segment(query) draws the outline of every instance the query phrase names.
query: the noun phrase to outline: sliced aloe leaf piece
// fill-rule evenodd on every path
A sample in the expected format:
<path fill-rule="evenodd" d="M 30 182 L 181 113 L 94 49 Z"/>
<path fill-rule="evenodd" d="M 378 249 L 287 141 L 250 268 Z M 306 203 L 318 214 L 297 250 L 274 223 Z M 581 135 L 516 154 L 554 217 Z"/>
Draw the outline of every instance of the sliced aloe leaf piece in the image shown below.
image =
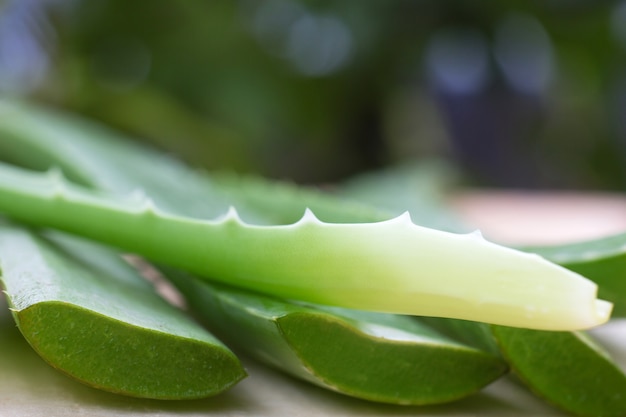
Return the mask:
<path fill-rule="evenodd" d="M 91 191 L 69 183 L 57 173 L 44 175 L 1 164 L 0 171 L 0 210 L 21 220 L 64 230 L 108 243 L 172 266 L 241 287 L 285 298 L 373 311 L 460 318 L 528 328 L 565 330 L 587 328 L 606 322 L 610 316 L 611 304 L 596 298 L 597 286 L 585 278 L 549 262 L 540 257 L 493 244 L 474 234 L 459 235 L 416 226 L 407 215 L 379 223 L 347 224 L 322 223 L 309 210 L 297 224 L 281 226 L 256 226 L 243 223 L 232 209 L 222 218 L 208 221 L 167 214 L 156 208 L 148 198 L 134 201 Z"/>
<path fill-rule="evenodd" d="M 309 305 L 303 306 L 217 284 L 211 284 L 188 275 L 166 269 L 167 275 L 183 293 L 193 309 L 204 319 L 215 332 L 238 349 L 304 380 L 340 393 L 372 401 L 400 404 L 431 404 L 451 401 L 474 393 L 503 374 L 508 369 L 500 357 L 455 342 L 407 317 Z"/>
<path fill-rule="evenodd" d="M 614 417 L 626 415 L 626 375 L 609 353 L 586 332 L 556 332 L 514 328 L 460 320 L 434 319 L 425 319 L 427 324 L 452 338 L 493 353 L 500 351 L 514 374 L 535 394 L 553 405 L 577 415 L 590 417 L 595 416 Z"/>
<path fill-rule="evenodd" d="M 583 416 L 614 417 L 626 415 L 626 375 L 609 356 L 588 334 L 581 332 L 546 332 L 493 326 L 492 330 L 506 359 L 516 374 L 539 396 L 567 411 Z"/>
<path fill-rule="evenodd" d="M 114 275 L 93 272 L 80 262 L 67 255 L 68 245 L 62 250 L 19 227 L 4 224 L 0 226 L 0 257 L 1 279 L 15 320 L 25 338 L 39 355 L 53 367 L 88 385 L 104 390 L 136 397 L 163 399 L 185 399 L 212 396 L 234 385 L 246 375 L 236 356 L 220 342 L 182 313 L 158 297 L 140 277 L 123 268 L 116 258 L 105 252 L 98 253 L 95 247 L 85 247 L 90 261 L 98 265 L 94 270 L 123 271 Z M 86 258 L 82 252 L 79 257 Z"/>

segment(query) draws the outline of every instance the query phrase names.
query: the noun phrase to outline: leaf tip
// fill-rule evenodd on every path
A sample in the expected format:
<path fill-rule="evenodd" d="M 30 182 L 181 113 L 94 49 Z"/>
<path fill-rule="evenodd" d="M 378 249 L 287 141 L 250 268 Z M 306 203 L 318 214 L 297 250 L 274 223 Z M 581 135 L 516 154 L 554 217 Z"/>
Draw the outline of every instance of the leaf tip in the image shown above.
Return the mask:
<path fill-rule="evenodd" d="M 601 300 L 597 299 L 594 303 L 595 310 L 598 321 L 601 324 L 606 323 L 611 317 L 613 309 L 613 303 L 605 300 Z"/>

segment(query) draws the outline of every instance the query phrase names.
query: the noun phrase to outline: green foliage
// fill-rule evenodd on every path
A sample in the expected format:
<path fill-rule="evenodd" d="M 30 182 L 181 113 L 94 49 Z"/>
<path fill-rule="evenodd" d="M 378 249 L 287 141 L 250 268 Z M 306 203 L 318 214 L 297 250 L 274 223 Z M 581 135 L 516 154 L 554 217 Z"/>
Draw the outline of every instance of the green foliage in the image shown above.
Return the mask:
<path fill-rule="evenodd" d="M 2 224 L 0 228 L 0 252 L 1 280 L 16 322 L 23 335 L 37 353 L 52 366 L 88 385 L 109 391 L 137 397 L 164 399 L 188 399 L 215 395 L 234 385 L 246 375 L 236 356 L 219 341 L 196 324 L 182 312 L 169 305 L 154 292 L 153 288 L 113 252 L 79 241 L 80 257 L 87 258 L 92 265 L 84 265 L 73 257 L 66 237 L 62 248 L 19 227 Z"/>
<path fill-rule="evenodd" d="M 504 355 L 514 372 L 536 393 L 550 402 L 572 413 L 583 416 L 616 417 L 626 414 L 626 375 L 600 346 L 586 334 L 577 332 L 545 332 L 494 326 L 492 331 Z"/>
<path fill-rule="evenodd" d="M 260 360 L 300 378 L 334 391 L 369 400 L 399 404 L 431 404 L 451 401 L 468 395 L 480 389 L 506 372 L 507 368 L 499 356 L 460 344 L 405 316 L 385 315 L 311 305 L 304 306 L 236 289 L 208 283 L 166 268 L 165 273 L 182 291 L 193 308 L 213 330 L 234 346 Z"/>
<path fill-rule="evenodd" d="M 584 291 L 595 286 L 564 269 L 527 253 L 484 244 L 479 236 L 431 233 L 405 220 L 383 221 L 396 213 L 395 200 L 417 220 L 437 210 L 436 204 L 413 207 L 414 202 L 394 197 L 393 178 L 365 182 L 371 194 L 363 198 L 354 184 L 350 188 L 353 197 L 387 202 L 382 208 L 337 199 L 313 190 L 230 176 L 212 177 L 190 170 L 168 158 L 120 140 L 108 131 L 25 107 L 4 106 L 4 113 L 13 116 L 0 121 L 0 150 L 5 157 L 28 167 L 45 168 L 58 165 L 77 185 L 64 180 L 56 170 L 46 175 L 3 166 L 0 205 L 14 216 L 30 222 L 58 226 L 146 254 L 159 262 L 170 263 L 212 279 L 234 278 L 239 285 L 285 297 L 306 299 L 316 302 L 349 303 L 350 296 L 363 303 L 362 294 L 351 290 L 340 296 L 332 294 L 339 282 L 328 277 L 334 270 L 357 270 L 359 276 L 378 272 L 369 258 L 383 254 L 380 263 L 407 250 L 406 259 L 418 257 L 421 251 L 444 254 L 438 263 L 429 258 L 399 269 L 431 276 L 456 268 L 448 263 L 487 256 L 478 270 L 504 256 L 518 269 L 532 264 L 569 277 L 549 292 L 556 297 L 574 289 L 568 284 L 584 282 Z M 421 404 L 452 400 L 476 390 L 503 371 L 500 353 L 533 391 L 566 410 L 583 415 L 620 415 L 623 407 L 617 394 L 622 391 L 623 375 L 608 356 L 579 333 L 534 331 L 455 320 L 431 319 L 409 324 L 406 317 L 373 314 L 292 302 L 201 281 L 164 268 L 168 276 L 183 290 L 197 314 L 203 315 L 225 339 L 276 366 L 309 381 L 348 394 L 377 401 Z M 577 246 L 525 249 L 581 272 L 600 283 L 600 291 L 621 308 L 620 269 L 609 267 L 623 258 L 623 236 L 596 242 L 586 242 Z M 423 340 L 413 345 L 372 334 L 374 328 Z M 404 368 L 378 367 L 380 361 L 411 362 Z M 311 274 L 294 293 L 294 277 L 303 271 Z M 320 212 L 324 223 L 309 212 L 301 222 L 293 224 L 307 207 Z M 428 235 L 418 251 L 410 236 L 424 232 Z M 241 221 L 233 210 L 220 219 L 230 205 L 238 207 L 246 221 Z M 451 286 L 461 286 L 468 297 L 477 297 L 460 279 Z M 374 252 L 360 252 L 370 238 Z M 488 290 L 502 295 L 511 286 L 497 286 L 503 293 L 493 291 L 493 281 Z M 319 298 L 318 286 L 332 289 Z M 340 344 L 327 346 L 330 333 Z M 300 257 L 315 250 L 321 258 Z M 471 274 L 471 269 L 461 267 L 457 275 Z M 282 273 L 283 281 L 276 285 L 270 282 Z M 366 376 L 373 374 L 386 375 L 377 381 Z M 437 249 L 435 236 L 442 236 L 442 245 Z M 340 266 L 340 259 L 350 259 L 348 267 Z M 390 394 L 395 380 L 398 395 Z M 503 317 L 487 317 L 486 321 L 499 321 Z M 403 244 L 389 248 L 400 237 Z M 388 264 L 384 276 L 395 270 Z M 574 302 L 573 310 L 580 310 L 578 302 Z M 460 340 L 455 343 L 441 334 Z M 371 197 L 379 191 L 382 198 Z M 585 388 L 591 378 L 595 383 Z"/>
<path fill-rule="evenodd" d="M 168 214 L 159 209 L 143 194 L 118 198 L 102 193 L 95 193 L 67 182 L 55 170 L 43 175 L 0 165 L 0 210 L 22 221 L 41 226 L 53 227 L 98 240 L 205 277 L 252 290 L 284 298 L 375 311 L 460 318 L 513 326 L 552 330 L 567 330 L 588 328 L 606 322 L 610 316 L 611 304 L 596 299 L 596 285 L 582 277 L 536 256 L 494 244 L 475 234 L 460 235 L 416 226 L 408 215 L 377 223 L 323 223 L 309 210 L 296 224 L 277 226 L 256 226 L 242 222 L 234 209 L 216 220 L 202 220 Z"/>
<path fill-rule="evenodd" d="M 167 274 L 185 294 L 195 311 L 215 328 L 227 329 L 237 337 L 228 339 L 236 348 L 247 350 L 258 357 L 302 378 L 344 394 L 381 402 L 412 404 L 438 403 L 462 397 L 474 392 L 506 371 L 501 358 L 450 341 L 423 326 L 416 325 L 409 319 L 389 316 L 384 326 L 371 324 L 372 318 L 368 316 L 359 320 L 346 318 L 347 312 L 325 312 L 250 293 L 228 291 L 202 283 L 169 268 Z M 19 141 L 28 152 L 15 158 L 26 165 L 46 167 L 46 161 L 62 167 L 78 181 L 105 189 L 126 190 L 138 189 L 145 190 L 137 196 L 140 200 L 145 192 L 174 213 L 198 216 L 204 215 L 224 203 L 215 199 L 236 201 L 248 215 L 263 223 L 272 220 L 280 223 L 287 222 L 308 205 L 320 212 L 324 218 L 335 222 L 347 219 L 374 220 L 391 216 L 388 212 L 363 205 L 338 200 L 312 190 L 301 189 L 287 185 L 223 175 L 214 180 L 187 170 L 172 160 L 119 140 L 111 133 L 82 124 L 69 123 L 58 117 L 34 109 L 30 111 L 13 111 L 13 117 L 4 120 L 3 129 L 5 141 L 0 140 L 0 148 L 5 147 L 4 155 L 15 155 L 12 143 Z M 410 335 L 407 341 L 390 341 L 383 335 L 373 336 L 366 328 L 386 329 L 386 333 Z M 333 325 L 345 343 L 337 342 L 333 354 L 328 352 L 328 324 Z M 247 301 L 227 303 L 230 314 L 220 314 L 223 309 L 211 307 L 210 300 L 230 300 L 237 299 Z M 51 187 L 44 186 L 48 191 L 66 193 L 72 184 L 58 184 Z M 446 377 L 449 371 L 464 377 L 453 379 Z M 63 181 L 53 170 L 50 179 L 54 181 Z M 106 228 L 117 221 L 97 221 Z M 352 362 L 342 364 L 345 357 L 352 357 Z M 436 361 L 432 361 L 434 352 L 441 353 Z M 189 185 L 185 188 L 177 187 L 181 181 Z M 197 204 L 203 197 L 209 204 Z M 87 136 L 82 133 L 86 128 L 91 134 Z M 433 375 L 441 375 L 435 380 L 430 381 Z M 385 354 L 390 350 L 395 352 L 393 356 Z M 155 162 L 161 168 L 155 172 Z"/>

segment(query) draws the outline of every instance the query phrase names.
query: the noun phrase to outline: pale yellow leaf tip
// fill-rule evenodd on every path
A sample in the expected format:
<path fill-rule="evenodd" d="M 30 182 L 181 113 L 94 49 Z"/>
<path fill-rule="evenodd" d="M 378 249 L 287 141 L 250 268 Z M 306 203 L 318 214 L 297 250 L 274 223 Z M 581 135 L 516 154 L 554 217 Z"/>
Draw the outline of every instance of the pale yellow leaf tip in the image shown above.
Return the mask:
<path fill-rule="evenodd" d="M 599 324 L 603 324 L 607 322 L 610 318 L 612 313 L 613 308 L 613 304 L 610 302 L 605 300 L 597 299 L 595 302 L 595 310 L 597 319 Z"/>

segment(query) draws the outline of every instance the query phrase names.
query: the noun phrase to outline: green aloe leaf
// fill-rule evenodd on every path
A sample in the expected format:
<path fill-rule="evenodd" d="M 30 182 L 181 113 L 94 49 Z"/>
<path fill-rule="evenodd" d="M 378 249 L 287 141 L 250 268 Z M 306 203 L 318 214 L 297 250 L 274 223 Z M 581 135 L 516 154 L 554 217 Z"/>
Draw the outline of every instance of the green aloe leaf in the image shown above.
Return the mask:
<path fill-rule="evenodd" d="M 441 319 L 426 319 L 427 324 L 452 338 L 491 352 L 500 351 L 513 372 L 531 391 L 551 404 L 574 414 L 582 416 L 615 417 L 626 415 L 626 374 L 604 348 L 585 332 L 555 332 L 513 328 L 459 320 Z"/>
<path fill-rule="evenodd" d="M 430 404 L 452 401 L 477 391 L 502 375 L 507 369 L 500 357 L 453 341 L 408 317 L 364 312 L 310 305 L 303 306 L 217 284 L 212 284 L 166 269 L 168 275 L 185 295 L 192 308 L 208 323 L 212 330 L 239 349 L 258 359 L 317 385 L 348 395 L 373 401 L 400 404 Z"/>
<path fill-rule="evenodd" d="M 149 198 L 132 196 L 122 199 L 70 184 L 56 172 L 45 175 L 19 169 L 3 164 L 0 169 L 0 210 L 20 220 L 80 234 L 206 277 L 275 296 L 343 307 L 394 313 L 454 317 L 529 328 L 563 330 L 588 328 L 605 322 L 610 317 L 611 304 L 596 298 L 596 285 L 584 278 L 539 257 L 494 244 L 475 234 L 458 235 L 417 226 L 406 215 L 382 223 L 338 224 L 320 222 L 309 210 L 296 224 L 280 226 L 254 226 L 241 221 L 233 209 L 217 220 L 203 220 L 167 214 L 154 206 Z"/>
<path fill-rule="evenodd" d="M 22 334 L 38 354 L 52 366 L 80 381 L 97 388 L 136 397 L 164 399 L 184 399 L 210 396 L 221 392 L 235 384 L 246 375 L 235 355 L 220 342 L 180 312 L 158 297 L 147 282 L 122 265 L 116 255 L 84 242 L 80 242 L 80 253 L 75 257 L 70 254 L 77 243 L 57 236 L 59 247 L 16 226 L 0 224 L 0 257 L 1 279 L 14 317 Z M 92 268 L 87 267 L 80 259 L 88 259 Z"/>
<path fill-rule="evenodd" d="M 581 416 L 614 417 L 626 415 L 626 376 L 603 348 L 584 332 L 546 332 L 497 326 L 493 326 L 492 330 L 505 357 L 515 373 L 534 392 L 551 403 L 565 410 Z"/>
<path fill-rule="evenodd" d="M 239 215 L 232 211 L 222 221 L 202 222 L 165 215 L 147 200 L 141 206 L 131 205 L 131 212 L 118 207 L 99 206 L 95 199 L 82 206 L 78 211 L 91 211 L 95 218 L 107 218 L 122 229 L 120 234 L 99 231 L 87 225 L 51 218 L 55 209 L 45 214 L 55 227 L 69 227 L 76 233 L 97 233 L 92 238 L 105 239 L 124 248 L 196 273 L 281 297 L 389 312 L 447 316 L 496 322 L 507 325 L 553 329 L 566 329 L 590 327 L 606 321 L 610 313 L 610 305 L 595 298 L 596 287 L 583 278 L 535 257 L 490 243 L 476 235 L 457 235 L 415 226 L 406 215 L 390 221 L 360 225 L 323 223 L 309 211 L 298 223 L 284 227 L 254 227 L 239 220 Z M 71 203 L 76 208 L 81 205 L 60 189 L 53 205 L 61 216 Z M 23 121 L 20 125 L 10 121 L 2 127 L 8 137 L 23 136 L 31 126 Z M 3 210 L 18 210 L 12 214 L 35 220 L 36 213 L 26 213 L 26 207 L 18 207 L 20 199 L 14 194 Z M 91 172 L 103 163 L 94 156 L 85 160 L 94 162 L 69 171 L 77 175 Z M 110 163 L 104 171 L 117 184 L 120 175 Z M 10 120 L 19 119 L 23 112 L 7 109 Z M 149 248 L 140 238 L 145 232 L 151 237 Z M 76 155 L 65 140 L 62 147 L 68 153 Z M 159 198 L 168 193 L 150 192 L 151 198 Z M 138 171 L 137 178 L 146 177 L 148 169 Z M 292 280 L 292 271 L 298 271 L 302 278 Z M 425 279 L 415 280 L 415 271 L 419 271 Z M 311 265 L 322 265 L 325 269 L 317 271 Z M 30 130 L 36 136 L 45 130 Z M 106 160 L 105 146 L 100 155 Z M 95 181 L 93 173 L 86 181 Z M 327 282 L 320 282 L 318 277 L 323 277 Z M 496 287 L 507 291 L 492 291 Z M 134 164 L 120 163 L 124 167 Z"/>

